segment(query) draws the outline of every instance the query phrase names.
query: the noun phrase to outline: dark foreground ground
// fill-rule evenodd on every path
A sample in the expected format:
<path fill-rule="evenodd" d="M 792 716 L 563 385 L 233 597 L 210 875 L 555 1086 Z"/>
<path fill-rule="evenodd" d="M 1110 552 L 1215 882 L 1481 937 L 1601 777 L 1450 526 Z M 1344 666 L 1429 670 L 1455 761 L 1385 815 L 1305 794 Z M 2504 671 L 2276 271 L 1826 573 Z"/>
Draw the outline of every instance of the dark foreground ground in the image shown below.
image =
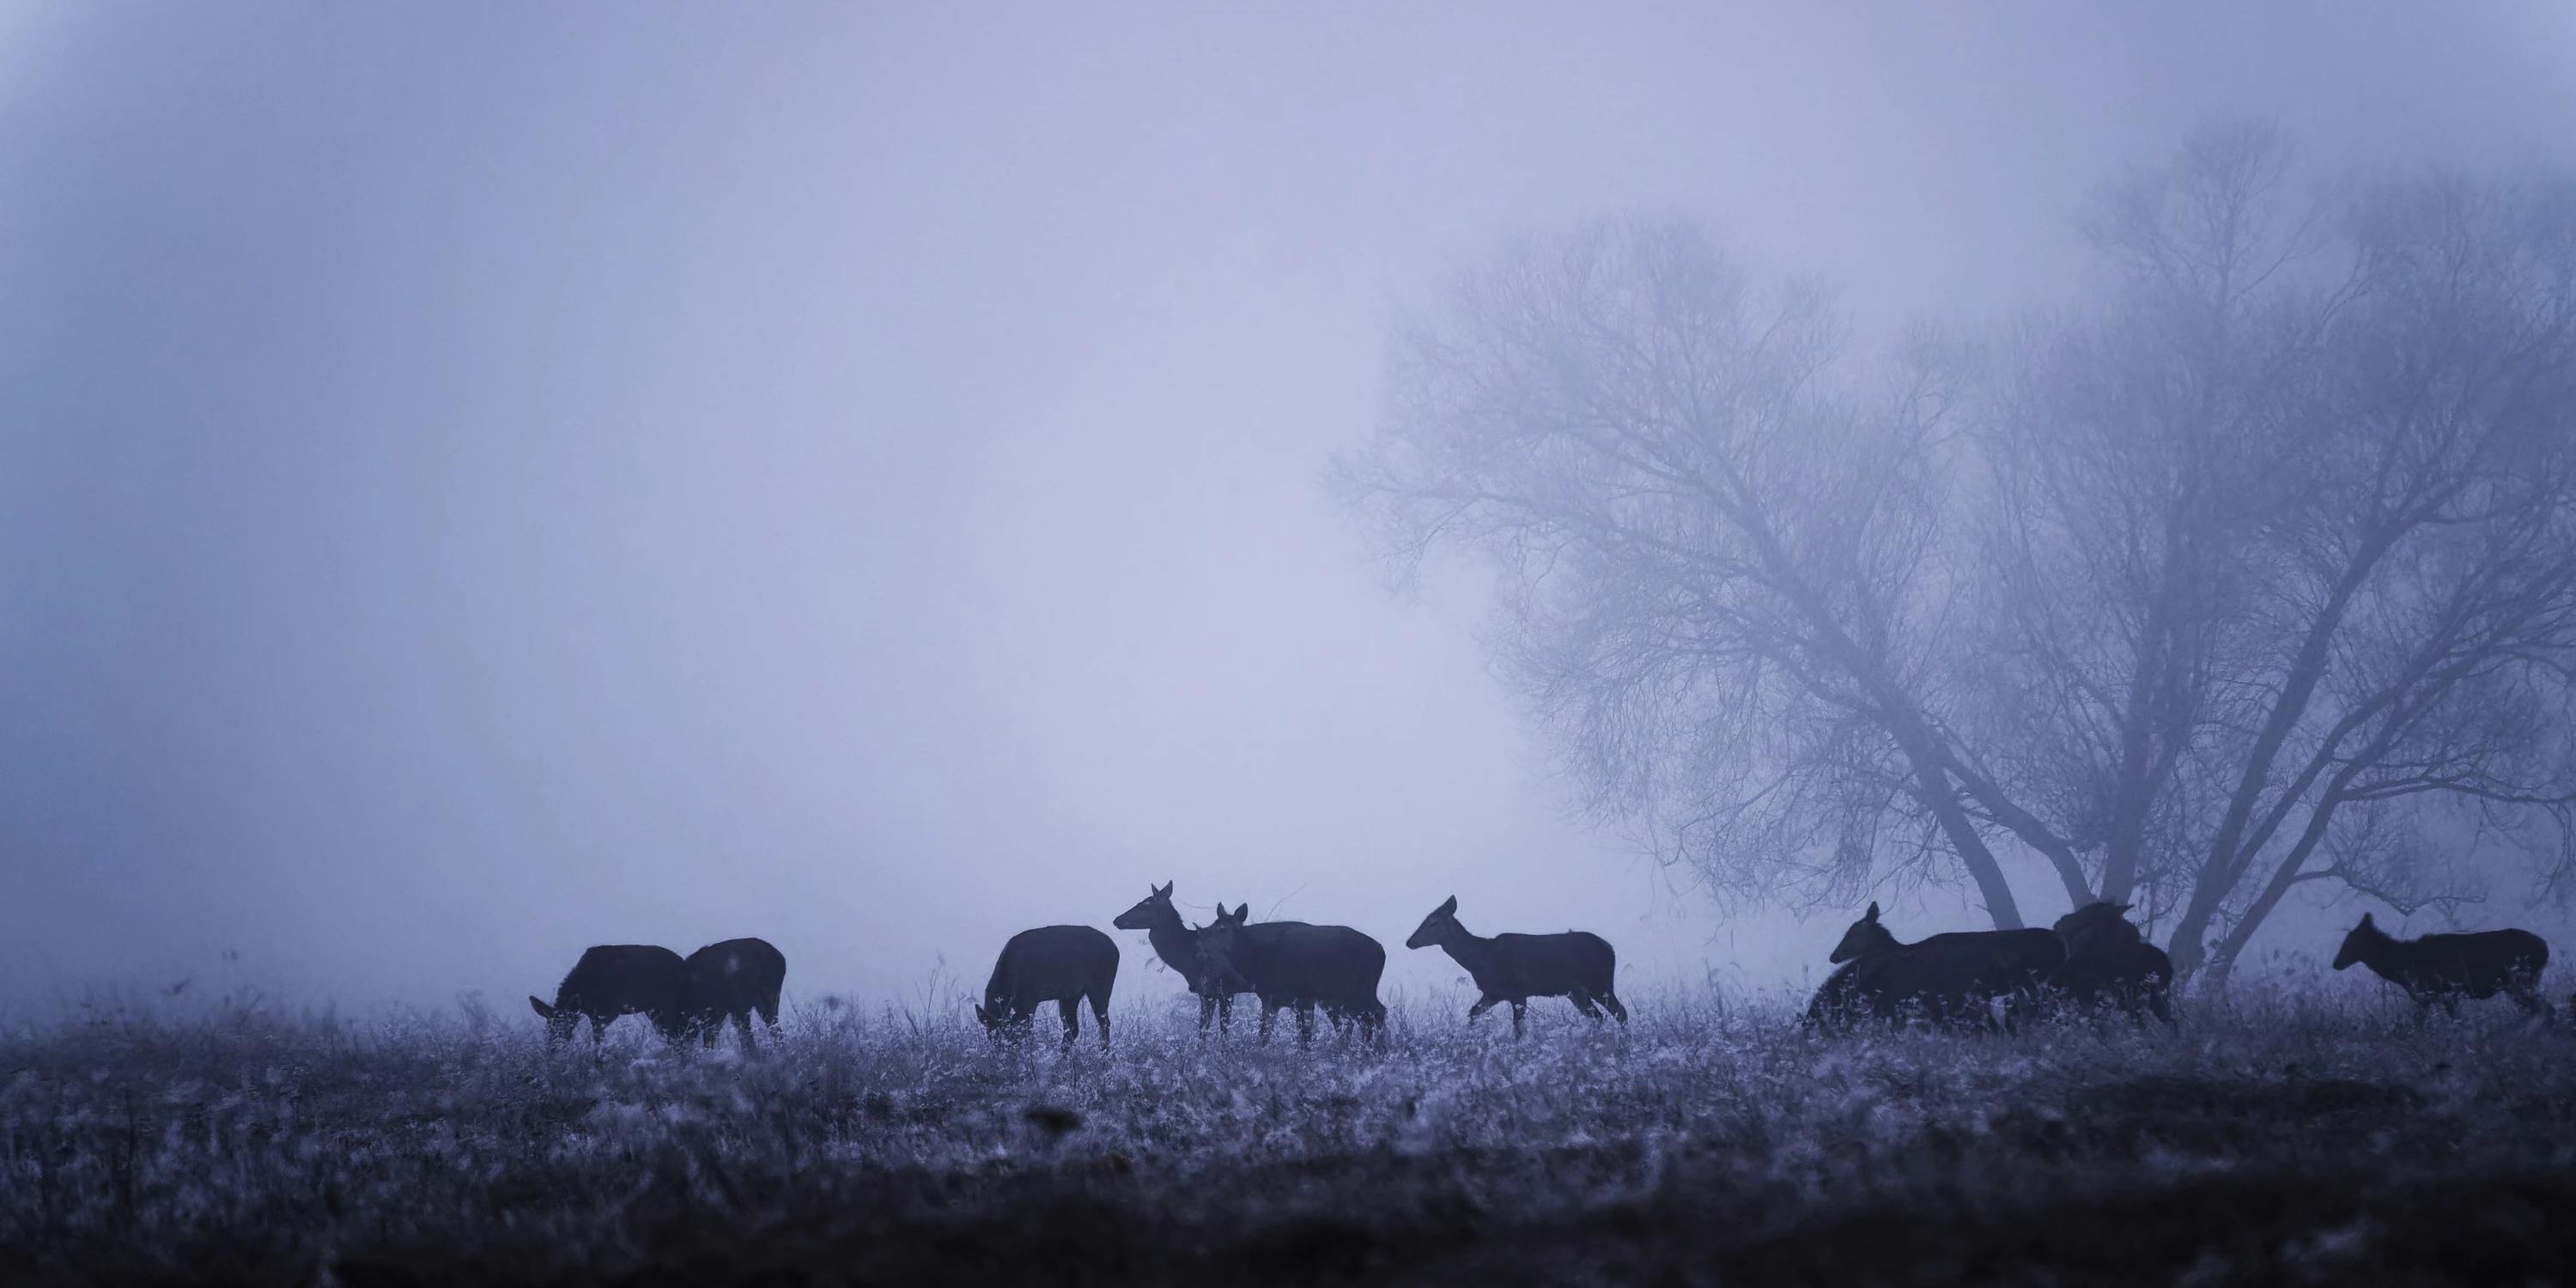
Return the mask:
<path fill-rule="evenodd" d="M 356 1024 L 235 1012 L 184 1022 L 113 1013 L 0 1039 L 0 1277 L 27 1282 L 320 1284 L 1519 1283 L 2576 1283 L 2576 1039 L 2504 1012 L 2421 1025 L 2362 990 L 2283 990 L 2197 1008 L 2179 1036 L 2080 1023 L 2008 1038 L 1905 1034 L 1813 1039 L 1775 1010 L 1677 1001 L 1642 1007 L 1625 1035 L 1551 1023 L 1521 1044 L 1459 1029 L 1446 1006 L 1414 1006 L 1387 1052 L 1200 1043 L 1170 1016 L 1126 1016 L 1116 1052 L 995 1051 L 960 1025 L 818 1011 L 761 1054 L 670 1052 L 639 1039 L 549 1053 L 530 1030 L 473 1016 Z"/>

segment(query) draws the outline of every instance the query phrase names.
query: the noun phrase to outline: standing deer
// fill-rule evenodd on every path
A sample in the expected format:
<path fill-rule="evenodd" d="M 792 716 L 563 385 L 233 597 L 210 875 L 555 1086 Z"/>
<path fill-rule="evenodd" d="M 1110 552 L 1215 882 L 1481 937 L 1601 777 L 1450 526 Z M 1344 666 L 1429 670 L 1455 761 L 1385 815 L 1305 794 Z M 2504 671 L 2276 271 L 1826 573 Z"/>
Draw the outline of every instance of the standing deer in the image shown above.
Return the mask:
<path fill-rule="evenodd" d="M 1615 951 L 1599 936 L 1579 931 L 1540 935 L 1505 933 L 1487 939 L 1473 935 L 1455 917 L 1457 901 L 1454 895 L 1429 914 L 1405 944 L 1410 950 L 1438 945 L 1469 973 L 1482 995 L 1466 1014 L 1470 1021 L 1501 1002 L 1511 1003 L 1515 1039 L 1522 1037 L 1527 1000 L 1533 996 L 1566 996 L 1587 1017 L 1600 1021 L 1604 1005 L 1624 1026 L 1628 1013 L 1614 993 Z"/>
<path fill-rule="evenodd" d="M 1898 1018 L 1916 1009 L 1931 1023 L 1967 1022 L 1992 1028 L 1991 1001 L 2004 999 L 2008 1029 L 2016 1009 L 2037 1003 L 2041 990 L 2059 974 L 2066 961 L 2066 946 L 2054 932 L 2033 929 L 1939 934 L 1914 944 L 1901 943 L 1879 923 L 1879 906 L 1873 901 L 1863 918 L 1853 922 L 1828 960 L 1862 963 L 1849 975 L 1828 980 L 1829 989 L 1839 978 L 1851 997 L 1882 1018 Z"/>
<path fill-rule="evenodd" d="M 1199 951 L 1200 931 L 1187 926 L 1171 899 L 1173 883 L 1167 882 L 1159 888 L 1149 887 L 1149 895 L 1113 920 L 1113 927 L 1125 930 L 1145 930 L 1158 957 L 1184 979 L 1188 991 L 1200 998 L 1199 1028 L 1205 1032 L 1213 1016 L 1222 1031 L 1230 1031 L 1231 1007 L 1238 981 L 1220 977 L 1205 966 Z M 1275 933 L 1275 928 L 1290 923 L 1261 923 L 1247 928 L 1247 933 L 1257 936 Z"/>
<path fill-rule="evenodd" d="M 589 1018 L 595 1046 L 610 1023 L 623 1015 L 643 1013 L 666 1039 L 679 1042 L 688 1027 L 687 1003 L 689 972 L 686 963 L 670 949 L 646 945 L 599 945 L 587 949 L 562 981 L 552 1006 L 530 995 L 531 1008 L 545 1021 L 550 1044 L 569 1039 L 583 1017 Z"/>
<path fill-rule="evenodd" d="M 2538 979 L 2548 960 L 2548 946 L 2537 934 L 2517 929 L 2451 934 L 2429 934 L 2413 940 L 2399 940 L 2376 928 L 2372 915 L 2367 913 L 2347 936 L 2331 965 L 2340 972 L 2358 961 L 2384 979 L 2399 984 L 2416 1003 L 2420 1013 L 2437 1002 L 2455 1017 L 2462 996 L 2479 1001 L 2502 991 L 2524 1009 L 2549 1018 L 2554 1009 L 2535 992 Z"/>
<path fill-rule="evenodd" d="M 1349 927 L 1277 921 L 1247 927 L 1248 905 L 1240 905 L 1230 914 L 1220 906 L 1216 918 L 1199 931 L 1199 950 L 1205 967 L 1223 986 L 1258 994 L 1261 1006 L 1260 1041 L 1267 1042 L 1278 1009 L 1295 1007 L 1301 1046 L 1312 1042 L 1314 1008 L 1321 1006 L 1336 1028 L 1351 1021 L 1365 1041 L 1383 1034 L 1386 1008 L 1375 996 L 1386 956 L 1374 939 Z"/>
<path fill-rule="evenodd" d="M 1063 1045 L 1070 1050 L 1078 1031 L 1079 1003 L 1087 998 L 1093 1010 L 1104 1050 L 1109 1046 L 1108 1010 L 1119 959 L 1117 947 L 1108 936 L 1089 926 L 1057 925 L 1022 931 L 1006 943 L 987 986 L 984 1002 L 973 1009 L 991 1036 L 998 1039 L 1007 1031 L 1025 1033 L 1040 1002 L 1057 1001 L 1063 1029 Z"/>
<path fill-rule="evenodd" d="M 2177 1027 L 2168 1004 L 2173 970 L 2167 953 L 2146 942 L 2136 927 L 2122 916 L 2132 905 L 2095 902 L 2057 919 L 2052 929 L 2066 943 L 2067 959 L 2055 982 L 2081 1009 L 2094 1010 L 2107 1002 L 2143 1022 L 2143 1013 L 2151 1013 L 2170 1027 Z"/>
<path fill-rule="evenodd" d="M 708 945 L 687 957 L 689 1022 L 701 1035 L 704 1046 L 712 1047 L 728 1019 L 736 1025 L 746 1050 L 754 1045 L 751 1017 L 756 1010 L 775 1039 L 780 996 L 786 965 L 783 953 L 758 938 L 740 938 Z"/>

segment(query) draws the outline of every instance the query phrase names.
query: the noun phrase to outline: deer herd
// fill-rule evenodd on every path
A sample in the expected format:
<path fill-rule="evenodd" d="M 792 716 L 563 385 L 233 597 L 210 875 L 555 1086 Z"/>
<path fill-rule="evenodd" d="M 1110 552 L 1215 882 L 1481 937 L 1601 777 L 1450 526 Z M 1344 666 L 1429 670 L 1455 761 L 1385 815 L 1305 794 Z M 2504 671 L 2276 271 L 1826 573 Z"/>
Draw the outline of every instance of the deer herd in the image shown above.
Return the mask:
<path fill-rule="evenodd" d="M 2170 960 L 2124 917 L 2129 905 L 2098 901 L 2059 918 L 2052 928 L 1949 933 L 1905 944 L 1882 924 L 1876 902 L 1850 926 L 1828 959 L 1835 967 L 1805 1011 L 1806 1027 L 1839 1030 L 1865 1020 L 2012 1028 L 2020 1019 L 2059 1007 L 2112 1011 L 2173 1026 Z M 1386 1006 L 1376 997 L 1386 955 L 1378 941 L 1348 926 L 1251 920 L 1242 904 L 1192 928 L 1175 907 L 1168 881 L 1111 921 L 1116 929 L 1146 932 L 1155 953 L 1199 1000 L 1199 1029 L 1230 1030 L 1234 999 L 1248 993 L 1259 1002 L 1259 1040 L 1268 1041 L 1278 1010 L 1296 1010 L 1300 1043 L 1311 1042 L 1319 1008 L 1333 1028 L 1372 1042 L 1385 1034 Z M 774 1034 L 786 963 L 778 949 L 748 937 L 711 944 L 684 958 L 656 945 L 604 945 L 589 948 L 564 978 L 552 1004 L 529 997 L 553 1041 L 567 1040 L 586 1017 L 595 1043 L 617 1017 L 641 1013 L 672 1043 L 695 1037 L 710 1047 L 729 1020 L 749 1047 L 755 1011 Z M 1566 997 L 1584 1016 L 1628 1020 L 1615 991 L 1616 954 L 1607 941 L 1587 932 L 1477 936 L 1459 922 L 1454 895 L 1432 911 L 1405 942 L 1409 950 L 1438 946 L 1466 970 L 1479 992 L 1467 1020 L 1508 1001 L 1517 1039 L 1532 997 Z M 2536 991 L 2549 951 L 2541 937 L 2519 929 L 2395 939 L 2364 915 L 2332 962 L 2337 971 L 2358 963 L 2401 987 L 2422 1009 L 2503 995 L 2544 1019 L 2555 1013 Z M 1053 925 L 1020 932 L 1005 943 L 975 1014 L 993 1037 L 1026 1033 L 1042 1003 L 1056 1002 L 1067 1048 L 1075 1042 L 1085 1002 L 1105 1049 L 1119 952 L 1111 937 L 1088 925 Z"/>

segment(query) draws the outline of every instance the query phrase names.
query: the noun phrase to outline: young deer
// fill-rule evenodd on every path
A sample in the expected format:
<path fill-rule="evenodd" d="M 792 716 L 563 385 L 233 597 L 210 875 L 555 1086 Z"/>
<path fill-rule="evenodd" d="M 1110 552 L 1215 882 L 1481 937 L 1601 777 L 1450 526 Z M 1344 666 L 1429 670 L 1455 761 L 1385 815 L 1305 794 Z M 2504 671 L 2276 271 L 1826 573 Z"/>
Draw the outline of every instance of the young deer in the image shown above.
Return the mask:
<path fill-rule="evenodd" d="M 1511 1003 L 1515 1038 L 1523 1035 L 1527 1000 L 1534 996 L 1565 996 L 1585 1015 L 1598 1021 L 1604 1007 L 1624 1025 L 1628 1014 L 1614 992 L 1615 951 L 1597 935 L 1579 931 L 1537 935 L 1507 933 L 1488 938 L 1472 935 L 1455 917 L 1457 901 L 1453 895 L 1428 915 L 1406 943 L 1411 950 L 1437 945 L 1468 971 L 1482 996 L 1467 1012 L 1470 1021 L 1501 1002 Z"/>
<path fill-rule="evenodd" d="M 2548 945 L 2537 935 L 2517 929 L 2458 934 L 2432 934 L 2404 941 L 2380 931 L 2368 912 L 2347 936 L 2331 965 L 2340 972 L 2357 962 L 2404 989 L 2421 1010 L 2439 1002 L 2450 1015 L 2457 1015 L 2460 998 L 2484 999 L 2502 992 L 2528 1011 L 2547 1017 L 2555 1015 L 2552 1007 L 2537 995 L 2536 984 L 2548 960 Z"/>

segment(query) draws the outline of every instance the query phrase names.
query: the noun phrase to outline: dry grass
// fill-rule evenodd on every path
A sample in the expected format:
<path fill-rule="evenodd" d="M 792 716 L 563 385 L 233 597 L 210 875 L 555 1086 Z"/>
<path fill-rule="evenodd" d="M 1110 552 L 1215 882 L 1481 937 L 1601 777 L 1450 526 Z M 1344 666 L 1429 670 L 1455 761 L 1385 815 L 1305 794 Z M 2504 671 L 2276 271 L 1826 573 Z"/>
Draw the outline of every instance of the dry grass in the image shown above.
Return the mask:
<path fill-rule="evenodd" d="M 2569 1037 L 2494 1004 L 2461 1021 L 2418 1024 L 2398 1005 L 2328 1003 L 2316 989 L 2241 987 L 2228 1003 L 2190 1008 L 2181 1034 L 2081 1023 L 2005 1037 L 1906 1032 L 1823 1039 L 1800 1032 L 1792 1005 L 1644 998 L 1624 1034 L 1550 1011 L 1518 1045 L 1495 1023 L 1464 1030 L 1449 998 L 1399 1007 L 1387 1049 L 1200 1041 L 1184 1012 L 1123 1012 L 1116 1049 L 997 1048 L 957 1019 L 828 1007 L 793 1016 L 781 1044 L 754 1054 L 666 1049 L 639 1031 L 550 1051 L 532 1026 L 474 1014 L 357 1022 L 239 1009 L 182 1021 L 114 1007 L 0 1039 L 0 1276 L 39 1281 L 313 1283 L 691 1283 L 1400 1281 L 2271 1282 L 2377 1277 L 2448 1283 L 2576 1274 L 2576 1238 L 2558 1217 L 2576 1193 L 2576 1088 Z"/>

